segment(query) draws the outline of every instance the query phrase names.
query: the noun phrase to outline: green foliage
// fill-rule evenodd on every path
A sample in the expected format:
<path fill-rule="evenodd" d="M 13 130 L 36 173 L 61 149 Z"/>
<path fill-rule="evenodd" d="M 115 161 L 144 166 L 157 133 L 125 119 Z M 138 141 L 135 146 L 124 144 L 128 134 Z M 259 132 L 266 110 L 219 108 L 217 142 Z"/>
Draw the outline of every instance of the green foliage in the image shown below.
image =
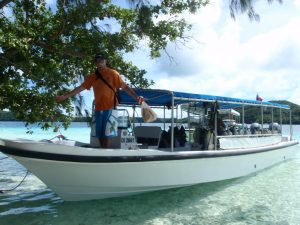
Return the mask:
<path fill-rule="evenodd" d="M 149 46 L 149 54 L 152 58 L 159 57 L 162 50 L 166 49 L 167 43 L 185 38 L 186 31 L 192 27 L 179 15 L 186 11 L 193 13 L 199 8 L 208 4 L 209 0 L 168 0 L 156 1 L 151 5 L 151 1 L 133 0 L 133 7 L 121 7 L 108 0 L 95 1 L 75 0 L 56 1 L 56 7 L 52 9 L 47 7 L 45 0 L 0 0 L 0 109 L 9 109 L 17 119 L 30 123 L 39 122 L 42 128 L 46 129 L 55 125 L 56 121 L 63 121 L 66 128 L 70 122 L 73 111 L 72 102 L 68 100 L 59 104 L 55 102 L 54 97 L 67 91 L 78 85 L 89 72 L 93 71 L 93 55 L 100 52 L 109 59 L 110 65 L 124 75 L 131 84 L 137 87 L 149 87 L 154 82 L 145 78 L 146 71 L 138 68 L 130 62 L 126 62 L 123 58 L 124 53 L 132 52 L 140 47 L 141 40 Z M 115 21 L 118 27 L 116 31 L 106 24 L 108 20 Z M 242 11 L 237 7 L 233 7 L 232 12 Z"/>
<path fill-rule="evenodd" d="M 236 19 L 235 18 L 235 14 L 240 12 L 243 13 L 247 13 L 248 17 L 252 20 L 260 21 L 260 16 L 256 13 L 254 9 L 253 4 L 256 1 L 254 0 L 230 0 L 230 11 L 232 18 Z M 271 3 L 275 0 L 267 0 L 269 4 L 270 3 Z M 277 2 L 282 3 L 282 0 L 276 0 Z"/>
<path fill-rule="evenodd" d="M 206 3 L 206 1 L 192 1 L 188 3 L 184 1 L 162 1 L 160 5 L 154 5 L 138 3 L 135 7 L 123 8 L 108 1 L 93 1 L 75 0 L 57 1 L 55 9 L 49 9 L 43 0 L 23 0 L 5 1 L 1 0 L 0 5 L 0 43 L 0 109 L 9 109 L 17 119 L 30 123 L 39 122 L 42 128 L 46 129 L 55 125 L 56 121 L 63 121 L 66 128 L 70 122 L 73 112 L 72 102 L 68 100 L 59 104 L 55 102 L 54 97 L 73 88 L 82 82 L 83 78 L 93 70 L 93 57 L 95 53 L 101 53 L 107 56 L 110 65 L 124 75 L 131 84 L 137 87 L 148 87 L 154 82 L 145 78 L 146 71 L 138 68 L 130 62 L 126 62 L 123 58 L 123 54 L 134 51 L 140 47 L 140 41 L 146 38 L 149 45 L 149 54 L 153 57 L 160 57 L 160 51 L 166 48 L 167 43 L 183 37 L 185 30 L 190 28 L 183 19 L 178 19 L 176 15 L 186 10 L 194 11 Z M 109 20 L 115 20 L 118 26 L 117 31 L 113 31 L 110 26 L 105 23 Z M 4 13 L 3 8 L 9 9 L 11 13 Z M 162 19 L 159 15 L 168 15 L 167 19 Z"/>

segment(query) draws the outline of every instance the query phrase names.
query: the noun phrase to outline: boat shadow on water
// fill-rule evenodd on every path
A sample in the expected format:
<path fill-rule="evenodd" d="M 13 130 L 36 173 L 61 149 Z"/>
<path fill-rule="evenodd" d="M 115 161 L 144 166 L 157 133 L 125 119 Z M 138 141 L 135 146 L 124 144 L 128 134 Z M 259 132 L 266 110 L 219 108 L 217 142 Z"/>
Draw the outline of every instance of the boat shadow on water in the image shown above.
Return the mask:
<path fill-rule="evenodd" d="M 114 198 L 99 200 L 95 200 L 79 202 L 64 202 L 55 206 L 58 215 L 64 214 L 64 217 L 70 218 L 72 214 L 81 214 L 82 218 L 82 224 L 86 224 L 93 223 L 96 217 L 99 224 L 154 224 L 159 221 L 163 223 L 164 218 L 170 221 L 174 219 L 171 215 L 186 215 L 189 211 L 208 197 L 231 186 L 234 183 L 244 182 L 245 178 L 237 178 L 235 179 L 208 183 L 191 186 L 158 191 L 136 195 L 118 198 Z M 89 219 L 89 215 L 93 215 L 93 219 Z M 88 222 L 85 220 L 91 220 Z"/>
<path fill-rule="evenodd" d="M 95 200 L 79 202 L 67 202 L 59 203 L 54 206 L 57 215 L 63 220 L 74 217 L 71 215 L 82 215 L 77 220 L 72 221 L 72 224 L 140 224 L 203 224 L 203 220 L 208 222 L 204 224 L 225 224 L 233 221 L 240 222 L 246 219 L 250 222 L 255 222 L 262 212 L 267 213 L 271 210 L 262 204 L 256 204 L 246 210 L 242 206 L 236 205 L 229 207 L 231 203 L 219 197 L 224 192 L 233 194 L 231 188 L 237 185 L 247 186 L 247 181 L 252 178 L 256 178 L 256 172 L 245 177 L 230 179 L 231 180 L 220 181 L 179 188 L 157 191 L 132 196 L 99 200 Z M 251 215 L 255 213 L 255 218 Z M 265 221 L 269 219 L 261 218 Z M 230 196 L 234 199 L 236 197 Z"/>
<path fill-rule="evenodd" d="M 200 201 L 208 196 L 224 189 L 236 182 L 241 179 L 235 179 L 231 180 L 215 182 L 187 187 L 177 188 L 167 190 L 157 191 L 132 196 L 117 198 L 76 202 L 65 202 L 55 195 L 50 189 L 44 188 L 28 192 L 25 187 L 18 191 L 14 191 L 14 194 L 6 193 L 0 197 L 0 224 L 20 224 L 25 222 L 27 224 L 82 224 L 146 224 L 147 222 L 154 223 L 157 218 L 163 218 L 169 214 L 178 213 L 182 213 L 192 207 L 195 203 Z"/>

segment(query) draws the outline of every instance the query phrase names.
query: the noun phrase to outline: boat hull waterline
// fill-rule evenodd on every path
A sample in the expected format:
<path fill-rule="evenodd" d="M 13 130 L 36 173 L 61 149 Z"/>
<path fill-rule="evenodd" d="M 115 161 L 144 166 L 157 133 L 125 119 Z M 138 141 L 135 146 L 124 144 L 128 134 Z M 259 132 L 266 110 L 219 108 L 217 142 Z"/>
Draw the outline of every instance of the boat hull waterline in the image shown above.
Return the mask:
<path fill-rule="evenodd" d="M 134 150 L 130 151 L 118 150 L 103 150 L 88 148 L 50 144 L 40 144 L 16 142 L 7 142 L 6 145 L 0 145 L 0 150 L 7 155 L 11 156 L 41 180 L 51 189 L 64 200 L 69 201 L 76 201 L 117 197 L 158 190 L 187 186 L 203 183 L 225 180 L 245 176 L 272 166 L 276 164 L 287 160 L 293 158 L 297 150 L 295 146 L 299 142 L 293 141 L 288 141 L 269 146 L 256 148 L 229 150 L 207 151 L 165 152 L 157 150 Z"/>

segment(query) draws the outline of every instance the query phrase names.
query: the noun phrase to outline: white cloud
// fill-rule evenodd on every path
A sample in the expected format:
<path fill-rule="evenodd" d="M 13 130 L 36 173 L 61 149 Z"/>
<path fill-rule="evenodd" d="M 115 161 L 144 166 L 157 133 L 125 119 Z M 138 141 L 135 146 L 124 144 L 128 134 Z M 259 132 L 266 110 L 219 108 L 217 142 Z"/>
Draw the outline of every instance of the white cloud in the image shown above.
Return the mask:
<path fill-rule="evenodd" d="M 297 28 L 300 23 L 300 16 L 294 11 L 292 3 L 287 3 L 283 6 L 279 5 L 275 7 L 271 4 L 267 13 L 261 12 L 261 19 L 260 23 L 254 23 L 248 20 L 240 20 L 234 21 L 228 16 L 228 12 L 223 12 L 226 16 L 220 14 L 222 7 L 220 1 L 217 1 L 207 9 L 203 8 L 200 14 L 193 15 L 189 15 L 188 19 L 195 25 L 192 33 L 197 41 L 192 41 L 188 44 L 189 48 L 174 49 L 174 45 L 170 45 L 168 50 L 178 63 L 170 65 L 168 58 L 164 56 L 155 64 L 159 73 L 155 75 L 156 88 L 164 88 L 176 91 L 181 91 L 237 97 L 254 99 L 257 92 L 266 100 L 287 99 L 300 104 L 300 89 L 297 84 L 300 82 L 300 78 L 297 78 L 300 70 L 300 44 L 298 40 L 300 39 L 300 32 Z M 284 19 L 284 24 L 279 16 L 277 10 L 283 11 L 290 16 Z M 299 1 L 294 1 L 294 5 L 298 5 Z M 256 25 L 259 29 L 255 30 Z"/>
<path fill-rule="evenodd" d="M 294 4 L 295 6 L 300 8 L 300 0 L 294 0 Z"/>

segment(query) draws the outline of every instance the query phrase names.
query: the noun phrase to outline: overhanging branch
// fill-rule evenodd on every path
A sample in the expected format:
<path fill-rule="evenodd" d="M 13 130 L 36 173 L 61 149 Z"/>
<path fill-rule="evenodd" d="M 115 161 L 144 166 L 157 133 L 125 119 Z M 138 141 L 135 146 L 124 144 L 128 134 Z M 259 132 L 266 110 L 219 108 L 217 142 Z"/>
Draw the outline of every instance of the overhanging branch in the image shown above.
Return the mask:
<path fill-rule="evenodd" d="M 11 2 L 13 1 L 11 0 L 3 0 L 1 1 L 0 2 L 0 9 L 1 9 Z"/>
<path fill-rule="evenodd" d="M 60 50 L 53 48 L 50 44 L 49 46 L 46 42 L 38 40 L 33 43 L 48 51 L 58 53 L 69 56 L 76 57 L 83 59 L 89 56 L 86 55 L 86 54 L 79 52 L 74 51 L 70 49 L 58 49 Z"/>

